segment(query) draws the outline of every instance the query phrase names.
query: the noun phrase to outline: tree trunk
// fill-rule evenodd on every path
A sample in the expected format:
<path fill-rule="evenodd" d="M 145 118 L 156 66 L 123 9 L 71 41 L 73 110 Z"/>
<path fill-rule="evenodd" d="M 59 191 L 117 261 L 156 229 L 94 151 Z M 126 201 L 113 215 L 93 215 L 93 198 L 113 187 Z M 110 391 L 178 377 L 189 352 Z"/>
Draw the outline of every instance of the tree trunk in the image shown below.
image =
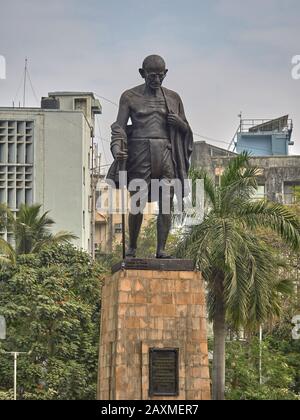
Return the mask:
<path fill-rule="evenodd" d="M 212 375 L 213 391 L 213 400 L 217 401 L 221 400 L 225 400 L 225 351 L 226 331 L 225 310 L 223 288 L 223 281 L 221 281 L 219 285 L 216 294 L 216 310 L 213 323 L 214 337 L 213 369 Z"/>

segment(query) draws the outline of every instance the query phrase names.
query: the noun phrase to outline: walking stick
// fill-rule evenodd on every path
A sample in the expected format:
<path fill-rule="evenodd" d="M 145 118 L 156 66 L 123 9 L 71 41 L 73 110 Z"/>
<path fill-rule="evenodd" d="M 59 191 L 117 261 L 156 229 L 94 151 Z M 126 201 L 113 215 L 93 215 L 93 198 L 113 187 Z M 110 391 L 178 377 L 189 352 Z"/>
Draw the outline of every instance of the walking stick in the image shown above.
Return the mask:
<path fill-rule="evenodd" d="M 126 256 L 126 226 L 125 205 L 125 188 L 126 190 L 125 180 L 123 176 L 122 175 L 121 184 L 121 200 L 122 220 L 122 250 L 123 260 L 125 260 Z M 126 161 L 128 161 L 124 158 L 121 160 L 120 169 L 123 172 L 127 171 L 126 170 Z M 125 150 L 124 140 L 122 137 L 121 146 L 121 151 L 124 152 Z"/>

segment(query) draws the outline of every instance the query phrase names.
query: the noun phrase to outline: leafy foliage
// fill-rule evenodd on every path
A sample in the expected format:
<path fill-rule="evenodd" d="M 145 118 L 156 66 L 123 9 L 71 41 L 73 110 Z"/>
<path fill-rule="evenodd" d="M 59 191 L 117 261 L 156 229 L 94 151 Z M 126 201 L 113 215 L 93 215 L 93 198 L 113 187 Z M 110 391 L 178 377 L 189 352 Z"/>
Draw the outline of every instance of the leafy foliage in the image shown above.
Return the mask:
<path fill-rule="evenodd" d="M 283 282 L 278 280 L 278 271 L 281 266 L 281 262 L 272 246 L 265 241 L 258 232 L 259 227 L 268 233 L 273 232 L 292 249 L 297 250 L 300 246 L 300 225 L 299 218 L 292 211 L 281 205 L 264 201 L 254 202 L 253 197 L 257 188 L 257 169 L 250 166 L 248 154 L 244 153 L 231 161 L 221 178 L 219 186 L 215 186 L 213 181 L 204 173 L 193 170 L 193 180 L 203 177 L 207 203 L 207 212 L 203 223 L 192 227 L 184 237 L 178 248 L 178 255 L 193 258 L 206 279 L 209 290 L 209 302 L 210 318 L 214 319 L 216 304 L 216 295 L 221 282 L 226 310 L 227 320 L 234 324 L 237 328 L 250 323 L 259 324 L 271 315 L 278 315 L 278 306 L 275 302 L 277 297 L 276 292 L 282 290 Z"/>
<path fill-rule="evenodd" d="M 300 397 L 294 388 L 295 383 L 296 371 L 289 361 L 289 356 L 285 353 L 274 347 L 271 336 L 262 342 L 262 371 L 263 383 L 259 386 L 259 363 L 260 345 L 258 339 L 253 339 L 250 343 L 235 341 L 227 344 L 227 350 L 226 361 L 227 367 L 226 384 L 227 382 L 226 392 L 228 400 L 299 400 Z"/>
<path fill-rule="evenodd" d="M 278 316 L 281 308 L 280 301 L 282 294 L 292 289 L 286 280 L 279 277 L 280 263 L 274 249 L 260 235 L 259 228 L 273 233 L 292 250 L 296 251 L 300 250 L 300 221 L 296 214 L 282 205 L 264 201 L 255 202 L 253 198 L 257 189 L 257 177 L 259 173 L 257 168 L 251 167 L 248 154 L 243 153 L 230 161 L 221 178 L 218 186 L 205 174 L 193 169 L 192 174 L 194 182 L 200 178 L 204 179 L 207 212 L 202 223 L 191 228 L 178 246 L 178 255 L 193 258 L 207 283 L 209 315 L 213 323 L 215 344 L 214 349 L 213 376 L 213 399 L 224 399 L 225 369 L 225 350 L 226 322 L 236 328 L 254 326 L 271 317 Z"/>
<path fill-rule="evenodd" d="M 98 353 L 101 280 L 103 276 L 103 269 L 98 265 L 93 263 L 87 254 L 77 250 L 70 245 L 53 245 L 41 249 L 37 254 L 23 255 L 18 258 L 17 265 L 0 272 L 0 314 L 5 316 L 7 323 L 7 339 L 0 344 L 0 399 L 4 396 L 9 397 L 13 378 L 13 362 L 11 356 L 3 353 L 12 351 L 31 352 L 26 356 L 20 355 L 18 363 L 18 396 L 23 399 L 95 399 Z"/>
<path fill-rule="evenodd" d="M 15 253 L 11 246 L 1 237 L 0 238 L 0 264 L 10 264 L 11 262 L 15 263 Z M 9 209 L 4 204 L 0 204 L 0 231 L 3 232 L 10 224 L 11 217 L 11 213 Z"/>
<path fill-rule="evenodd" d="M 58 243 L 66 243 L 73 239 L 76 239 L 76 236 L 68 232 L 59 232 L 54 235 L 51 233 L 50 228 L 55 224 L 54 220 L 49 217 L 49 211 L 41 215 L 40 216 L 41 206 L 36 204 L 31 206 L 21 205 L 15 220 L 14 218 L 11 222 L 14 234 L 16 245 L 16 252 L 18 255 L 38 252 L 43 246 Z"/>
<path fill-rule="evenodd" d="M 72 240 L 77 238 L 74 234 L 65 231 L 61 231 L 55 234 L 51 234 L 51 228 L 55 224 L 54 220 L 49 217 L 49 212 L 40 215 L 41 209 L 41 205 L 36 204 L 29 206 L 22 204 L 15 218 L 12 213 L 7 207 L 3 206 L 0 207 L 0 228 L 13 232 L 13 235 L 15 244 L 14 248 L 4 240 L 0 238 L 0 263 L 8 264 L 9 263 L 15 264 L 17 255 L 34 253 L 39 252 L 39 250 L 46 246 L 54 244 L 63 244 L 68 243 Z"/>

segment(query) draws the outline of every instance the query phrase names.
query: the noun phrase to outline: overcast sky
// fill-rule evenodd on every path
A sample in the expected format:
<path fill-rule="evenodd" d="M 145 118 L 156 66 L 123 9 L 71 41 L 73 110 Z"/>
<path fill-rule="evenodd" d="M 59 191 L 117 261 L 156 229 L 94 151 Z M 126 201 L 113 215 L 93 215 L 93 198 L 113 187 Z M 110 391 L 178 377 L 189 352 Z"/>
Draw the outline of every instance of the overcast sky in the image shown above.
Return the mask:
<path fill-rule="evenodd" d="M 237 115 L 242 111 L 244 118 L 275 118 L 289 113 L 294 122 L 294 138 L 296 145 L 290 152 L 300 154 L 300 81 L 292 80 L 292 57 L 300 54 L 300 0 L 153 0 L 149 1 L 125 0 L 53 0 L 49 1 L 33 0 L 0 0 L 0 54 L 7 59 L 7 80 L 0 80 L 0 106 L 11 106 L 13 99 L 17 102 L 22 99 L 22 89 L 17 93 L 21 80 L 25 56 L 29 57 L 29 68 L 32 82 L 38 98 L 51 91 L 64 90 L 92 91 L 117 103 L 122 91 L 141 83 L 138 70 L 145 56 L 155 53 L 165 57 L 169 70 L 165 85 L 182 96 L 190 124 L 196 133 L 219 141 L 230 142 L 238 125 Z M 102 99 L 103 114 L 100 118 L 101 136 L 105 138 L 106 160 L 110 159 L 109 148 L 110 125 L 115 121 L 117 108 Z M 28 87 L 27 106 L 38 106 L 37 100 Z M 210 142 L 226 148 L 226 143 Z"/>

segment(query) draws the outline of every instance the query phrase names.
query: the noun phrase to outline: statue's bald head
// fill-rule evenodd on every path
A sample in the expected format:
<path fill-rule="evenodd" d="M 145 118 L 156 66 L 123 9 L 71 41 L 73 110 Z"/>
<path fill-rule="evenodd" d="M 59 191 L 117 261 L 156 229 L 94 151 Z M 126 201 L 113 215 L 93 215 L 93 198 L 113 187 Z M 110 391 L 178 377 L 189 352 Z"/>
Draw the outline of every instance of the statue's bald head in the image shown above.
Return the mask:
<path fill-rule="evenodd" d="M 142 68 L 147 71 L 157 70 L 164 71 L 166 70 L 166 64 L 164 60 L 161 56 L 157 55 L 151 55 L 147 57 L 146 57 L 143 63 L 143 67 Z"/>
<path fill-rule="evenodd" d="M 151 55 L 146 57 L 143 63 L 143 67 L 139 70 L 142 77 L 145 81 L 146 85 L 152 90 L 156 90 L 160 88 L 166 75 L 168 71 L 166 68 L 166 64 L 164 60 L 161 56 L 157 55 Z"/>

